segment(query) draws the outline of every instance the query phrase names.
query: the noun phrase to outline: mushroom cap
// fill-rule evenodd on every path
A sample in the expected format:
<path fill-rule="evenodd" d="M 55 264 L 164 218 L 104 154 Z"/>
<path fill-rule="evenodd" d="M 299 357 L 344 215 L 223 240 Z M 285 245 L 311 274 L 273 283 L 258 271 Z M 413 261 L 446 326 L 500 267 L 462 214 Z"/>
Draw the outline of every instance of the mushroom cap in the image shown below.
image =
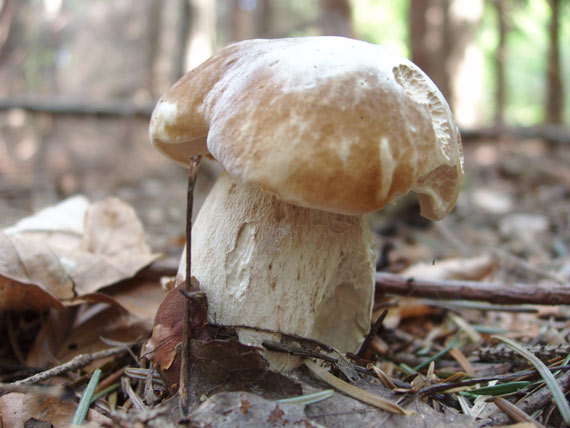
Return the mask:
<path fill-rule="evenodd" d="M 373 44 L 339 37 L 307 37 L 273 40 L 248 40 L 230 45 L 184 76 L 161 98 L 152 115 L 150 127 L 150 139 L 157 149 L 180 164 L 187 165 L 190 155 L 209 154 L 222 163 L 226 170 L 240 181 L 254 185 L 288 203 L 343 214 L 362 215 L 382 208 L 399 196 L 411 191 L 418 193 L 423 216 L 433 219 L 444 218 L 454 206 L 460 190 L 463 176 L 463 157 L 459 133 L 445 99 L 430 79 L 414 64 L 402 57 Z"/>

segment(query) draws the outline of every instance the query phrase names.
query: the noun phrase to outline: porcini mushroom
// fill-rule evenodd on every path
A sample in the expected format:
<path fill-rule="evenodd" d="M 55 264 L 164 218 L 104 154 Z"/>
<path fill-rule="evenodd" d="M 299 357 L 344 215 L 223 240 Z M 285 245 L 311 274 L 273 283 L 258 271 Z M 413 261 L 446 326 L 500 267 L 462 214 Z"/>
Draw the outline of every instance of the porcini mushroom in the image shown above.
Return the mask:
<path fill-rule="evenodd" d="M 462 153 L 459 133 L 447 103 L 432 81 L 413 63 L 376 45 L 340 37 L 311 37 L 275 40 L 249 40 L 230 45 L 181 78 L 160 100 L 151 116 L 150 135 L 154 147 L 184 166 L 192 155 L 205 154 L 219 161 L 226 169 L 212 189 L 193 224 L 192 269 L 208 299 L 210 320 L 224 325 L 249 325 L 314 338 L 347 353 L 357 351 L 370 327 L 374 290 L 375 251 L 365 214 L 381 209 L 399 196 L 414 190 L 419 196 L 422 216 L 437 220 L 449 214 L 457 199 L 463 178 Z M 238 333 L 243 342 L 258 344 L 264 335 L 244 329 Z M 270 364 L 279 368 L 291 368 L 293 360 L 269 355 Z M 181 265 L 179 283 L 186 269 Z"/>

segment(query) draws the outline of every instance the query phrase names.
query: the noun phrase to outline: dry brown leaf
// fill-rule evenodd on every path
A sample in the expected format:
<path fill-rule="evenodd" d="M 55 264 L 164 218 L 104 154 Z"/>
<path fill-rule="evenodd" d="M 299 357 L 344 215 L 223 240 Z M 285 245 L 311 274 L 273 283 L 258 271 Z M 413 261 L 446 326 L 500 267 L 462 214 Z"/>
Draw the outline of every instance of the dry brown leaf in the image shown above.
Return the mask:
<path fill-rule="evenodd" d="M 492 257 L 488 255 L 481 255 L 481 256 L 469 258 L 458 258 L 443 260 L 439 260 L 434 263 L 418 263 L 409 267 L 399 274 L 407 277 L 418 278 L 429 280 L 470 280 L 472 281 L 481 280 L 491 274 L 498 266 L 497 261 Z"/>
<path fill-rule="evenodd" d="M 33 240 L 18 236 L 11 236 L 0 231 L 0 289 L 2 293 L 0 301 L 0 309 L 24 309 L 18 306 L 20 300 L 27 297 L 25 293 L 18 289 L 20 284 L 39 285 L 43 291 L 53 298 L 62 300 L 74 298 L 73 283 L 61 265 L 57 255 L 48 247 L 43 247 Z M 6 306 L 8 302 L 17 306 L 13 307 Z M 42 293 L 33 293 L 37 296 Z M 25 288 L 29 290 L 30 286 Z"/>
<path fill-rule="evenodd" d="M 31 310 L 40 311 L 48 308 L 59 309 L 64 309 L 65 307 L 61 302 L 49 293 L 35 285 L 26 284 L 16 281 L 4 278 L 0 276 L 0 310 L 5 310 L 9 309 L 16 310 Z"/>
<path fill-rule="evenodd" d="M 7 310 L 62 308 L 62 303 L 70 303 L 74 297 L 92 293 L 101 288 L 131 277 L 139 270 L 158 258 L 144 242 L 144 230 L 133 209 L 114 197 L 90 205 L 86 198 L 77 196 L 25 219 L 0 233 L 0 309 Z"/>
<path fill-rule="evenodd" d="M 158 254 L 153 254 L 144 240 L 144 229 L 133 208 L 116 198 L 109 198 L 103 201 L 92 204 L 86 214 L 85 219 L 85 231 L 79 250 L 85 257 L 86 266 L 71 275 L 75 283 L 76 294 L 80 295 L 95 291 L 103 287 L 133 276 L 142 268 L 158 258 Z"/>
<path fill-rule="evenodd" d="M 384 320 L 383 325 L 385 328 L 392 329 L 397 328 L 403 320 L 411 318 L 428 317 L 428 316 L 440 314 L 445 311 L 441 308 L 436 307 L 414 298 L 401 298 L 398 302 L 398 306 L 389 309 L 387 315 Z M 378 313 L 373 314 L 375 320 L 377 317 Z"/>
<path fill-rule="evenodd" d="M 180 346 L 182 342 L 184 311 L 184 302 L 188 299 L 190 320 L 189 325 L 189 336 L 195 339 L 206 340 L 211 339 L 207 324 L 207 299 L 204 293 L 197 293 L 188 298 L 183 295 L 180 288 L 172 288 L 164 297 L 156 313 L 152 335 L 145 345 L 144 355 L 159 367 L 164 380 L 169 387 L 178 382 L 180 366 Z M 198 289 L 199 285 L 195 277 L 192 277 L 193 286 Z"/>
<path fill-rule="evenodd" d="M 100 304 L 85 304 L 78 307 L 72 307 L 62 311 L 52 311 L 36 337 L 34 344 L 27 357 L 27 364 L 33 367 L 46 368 L 70 360 L 77 355 L 93 353 L 110 347 L 102 341 L 102 337 L 119 342 L 131 343 L 147 337 L 152 328 L 152 320 L 142 320 L 133 316 L 119 306 Z M 104 363 L 104 359 L 95 363 L 97 367 Z"/>
<path fill-rule="evenodd" d="M 150 281 L 136 278 L 126 280 L 104 289 L 99 292 L 84 295 L 80 299 L 91 302 L 100 302 L 122 307 L 134 315 L 142 320 L 153 320 L 160 304 L 166 294 L 158 281 Z"/>
<path fill-rule="evenodd" d="M 24 427 L 26 422 L 33 418 L 34 419 L 50 423 L 53 426 L 59 427 L 70 426 L 78 404 L 71 402 L 64 402 L 57 398 L 39 396 L 30 394 L 18 393 L 10 393 L 0 397 L 0 410 L 1 420 L 4 427 L 17 428 Z M 110 419 L 91 409 L 88 413 L 86 420 L 100 425 L 113 423 Z"/>

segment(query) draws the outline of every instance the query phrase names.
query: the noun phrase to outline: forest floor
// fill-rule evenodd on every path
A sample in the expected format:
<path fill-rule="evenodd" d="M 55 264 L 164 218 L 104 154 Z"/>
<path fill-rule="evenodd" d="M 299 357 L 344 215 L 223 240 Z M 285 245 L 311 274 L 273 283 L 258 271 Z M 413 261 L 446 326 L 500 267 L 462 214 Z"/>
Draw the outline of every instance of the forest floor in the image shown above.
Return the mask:
<path fill-rule="evenodd" d="M 212 363 L 198 369 L 206 372 L 197 388 L 191 419 L 196 426 L 292 426 L 295 421 L 309 426 L 348 426 L 358 424 L 394 427 L 507 425 L 515 422 L 562 427 L 568 407 L 553 401 L 554 386 L 546 385 L 535 371 L 536 358 L 555 372 L 563 396 L 570 391 L 570 376 L 566 371 L 570 356 L 570 152 L 567 144 L 503 138 L 500 141 L 467 141 L 465 144 L 465 184 L 456 208 L 448 218 L 436 224 L 419 217 L 416 200 L 410 196 L 369 218 L 379 250 L 379 269 L 400 278 L 387 294 L 381 282 L 391 278 L 378 276 L 374 318 L 383 322 L 359 358 L 335 354 L 329 362 L 336 379 L 352 383 L 361 394 L 358 400 L 345 395 L 350 387 L 316 379 L 315 368 L 305 367 L 284 380 L 284 375 L 269 373 L 262 360 L 249 361 L 239 344 L 216 341 L 193 352 L 208 356 L 222 372 L 214 370 Z M 85 146 L 82 130 L 41 123 L 38 126 L 49 136 L 41 143 L 19 125 L 20 117 L 2 117 L 13 125 L 17 145 L 0 144 L 0 227 L 5 228 L 30 215 L 36 208 L 53 206 L 62 199 L 83 192 L 90 199 L 76 199 L 53 217 L 34 218 L 31 226 L 20 225 L 31 238 L 40 240 L 20 243 L 8 229 L 0 237 L 0 252 L 16 246 L 15 259 L 4 258 L 0 264 L 0 426 L 20 426 L 33 418 L 56 425 L 69 424 L 87 384 L 101 368 L 99 395 L 87 416 L 95 425 L 133 426 L 136 421 L 148 426 L 172 423 L 181 418 L 161 380 L 152 380 L 141 346 L 150 335 L 155 312 L 164 295 L 160 277 L 174 274 L 184 242 L 186 173 L 163 159 L 146 142 L 146 129 L 133 122 L 127 129 L 109 125 L 109 133 L 129 135 L 118 150 L 100 130 L 92 139 L 98 146 Z M 56 281 L 48 253 L 56 246 L 91 253 L 84 257 L 69 281 Z M 213 162 L 200 167 L 196 192 L 196 212 L 220 170 Z M 308 405 L 302 402 L 276 404 L 273 400 L 335 388 L 333 396 Z M 6 260 L 20 260 L 31 282 L 7 271 Z M 366 394 L 379 395 L 399 405 L 383 411 Z M 454 299 L 438 299 L 438 287 L 456 289 Z M 491 287 L 487 297 L 476 294 L 477 284 Z M 416 293 L 423 281 L 432 281 L 420 297 Z M 229 375 L 241 379 L 234 383 L 219 379 Z M 80 354 L 85 359 L 61 366 Z M 307 345 L 295 342 L 293 352 Z M 41 374 L 55 367 L 44 379 Z"/>

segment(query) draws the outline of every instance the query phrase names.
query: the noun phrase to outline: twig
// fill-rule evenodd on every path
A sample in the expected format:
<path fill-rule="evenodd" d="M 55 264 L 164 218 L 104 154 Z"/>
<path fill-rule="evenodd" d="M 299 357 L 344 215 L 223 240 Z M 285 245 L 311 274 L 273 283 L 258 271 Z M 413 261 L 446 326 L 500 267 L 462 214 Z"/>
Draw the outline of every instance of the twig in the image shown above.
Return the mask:
<path fill-rule="evenodd" d="M 499 126 L 484 128 L 461 129 L 461 135 L 463 140 L 498 138 L 506 136 L 510 136 L 520 139 L 533 139 L 537 138 L 559 143 L 570 143 L 570 132 L 567 126 L 561 125 L 544 125 L 540 126 L 531 126 L 527 127 L 513 126 Z"/>
<path fill-rule="evenodd" d="M 360 357 L 364 357 L 366 354 L 374 338 L 379 332 L 388 313 L 388 311 L 386 308 L 381 314 L 375 322 L 371 329 L 367 335 L 357 355 Z"/>
<path fill-rule="evenodd" d="M 187 418 L 190 411 L 190 384 L 189 380 L 191 363 L 190 342 L 190 299 L 184 299 L 184 314 L 183 335 L 182 354 L 180 374 L 180 408 L 182 417 Z M 191 262 L 192 226 L 193 196 L 196 179 L 197 171 L 201 160 L 201 156 L 193 156 L 190 160 L 188 178 L 187 201 L 186 226 L 186 271 L 185 290 L 187 294 L 193 292 L 191 277 Z"/>
<path fill-rule="evenodd" d="M 95 361 L 123 353 L 127 352 L 127 348 L 112 348 L 89 354 L 78 355 L 68 362 L 60 365 L 53 368 L 36 374 L 27 378 L 14 382 L 13 385 L 21 385 L 38 383 L 59 375 L 70 371 L 82 368 L 89 365 Z"/>
<path fill-rule="evenodd" d="M 394 274 L 377 272 L 375 277 L 377 290 L 384 293 L 413 297 L 424 297 L 436 299 L 457 300 L 457 299 L 486 301 L 491 303 L 510 304 L 538 304 L 551 305 L 570 304 L 570 287 L 561 286 L 553 284 L 546 286 L 535 286 L 516 283 L 510 284 L 470 281 L 448 280 L 435 281 L 409 278 Z"/>
<path fill-rule="evenodd" d="M 145 104 L 138 104 L 128 100 L 116 100 L 103 102 L 92 100 L 86 100 L 59 98 L 44 98 L 20 96 L 14 96 L 0 99 L 0 110 L 18 109 L 36 113 L 45 113 L 66 115 L 85 116 L 120 117 L 138 116 L 146 118 L 150 117 L 155 103 Z"/>
<path fill-rule="evenodd" d="M 104 343 L 110 346 L 115 347 L 120 347 L 125 349 L 130 355 L 137 366 L 141 367 L 141 365 L 138 358 L 133 351 L 132 352 L 131 346 L 136 344 L 136 342 L 127 342 L 114 340 L 101 336 L 100 335 L 100 340 Z"/>
<path fill-rule="evenodd" d="M 475 354 L 480 361 L 489 362 L 512 361 L 516 359 L 521 359 L 522 357 L 513 350 L 502 346 L 496 346 L 492 347 L 484 347 L 475 351 Z M 564 357 L 570 354 L 570 344 L 562 344 L 560 345 L 545 345 L 527 346 L 526 349 L 530 352 L 537 356 L 542 360 L 547 360 Z"/>
<path fill-rule="evenodd" d="M 136 104 L 129 100 L 116 100 L 103 103 L 95 100 L 88 100 L 57 98 L 42 98 L 22 96 L 13 96 L 0 99 L 0 110 L 19 109 L 34 112 L 57 114 L 115 116 L 131 116 L 136 115 L 146 117 L 150 117 L 154 104 Z M 568 127 L 563 125 L 544 125 L 527 127 L 515 126 L 491 127 L 484 128 L 460 129 L 462 139 L 466 141 L 480 139 L 498 138 L 507 135 L 522 139 L 531 139 L 540 138 L 557 143 L 570 143 L 570 131 Z M 299 24 L 299 28 L 313 25 L 316 21 L 310 20 Z"/>
<path fill-rule="evenodd" d="M 275 352 L 285 353 L 291 355 L 303 357 L 308 358 L 315 358 L 335 364 L 337 363 L 337 358 L 332 357 L 328 355 L 308 349 L 303 348 L 282 343 L 281 342 L 269 341 L 262 341 L 262 346 L 266 349 L 270 351 Z"/>
<path fill-rule="evenodd" d="M 427 305 L 444 308 L 453 311 L 468 309 L 482 311 L 494 311 L 506 313 L 506 312 L 517 313 L 538 313 L 539 309 L 535 307 L 519 305 L 501 305 L 477 302 L 478 301 L 454 300 L 450 300 L 443 302 L 431 299 L 425 299 L 424 301 Z"/>
<path fill-rule="evenodd" d="M 13 392 L 38 395 L 48 396 L 61 399 L 64 395 L 65 391 L 64 390 L 63 385 L 47 386 L 23 385 L 10 384 L 6 384 L 0 383 L 0 395 Z"/>
<path fill-rule="evenodd" d="M 432 385 L 424 388 L 418 392 L 418 396 L 424 396 L 443 392 L 452 389 L 475 385 L 481 383 L 485 383 L 496 380 L 504 382 L 515 380 L 532 376 L 537 376 L 538 372 L 535 370 L 529 370 L 525 371 L 510 374 L 482 377 L 462 380 L 455 382 L 448 382 Z M 570 370 L 570 365 L 566 365 L 562 366 L 548 367 L 549 371 L 557 371 Z"/>

